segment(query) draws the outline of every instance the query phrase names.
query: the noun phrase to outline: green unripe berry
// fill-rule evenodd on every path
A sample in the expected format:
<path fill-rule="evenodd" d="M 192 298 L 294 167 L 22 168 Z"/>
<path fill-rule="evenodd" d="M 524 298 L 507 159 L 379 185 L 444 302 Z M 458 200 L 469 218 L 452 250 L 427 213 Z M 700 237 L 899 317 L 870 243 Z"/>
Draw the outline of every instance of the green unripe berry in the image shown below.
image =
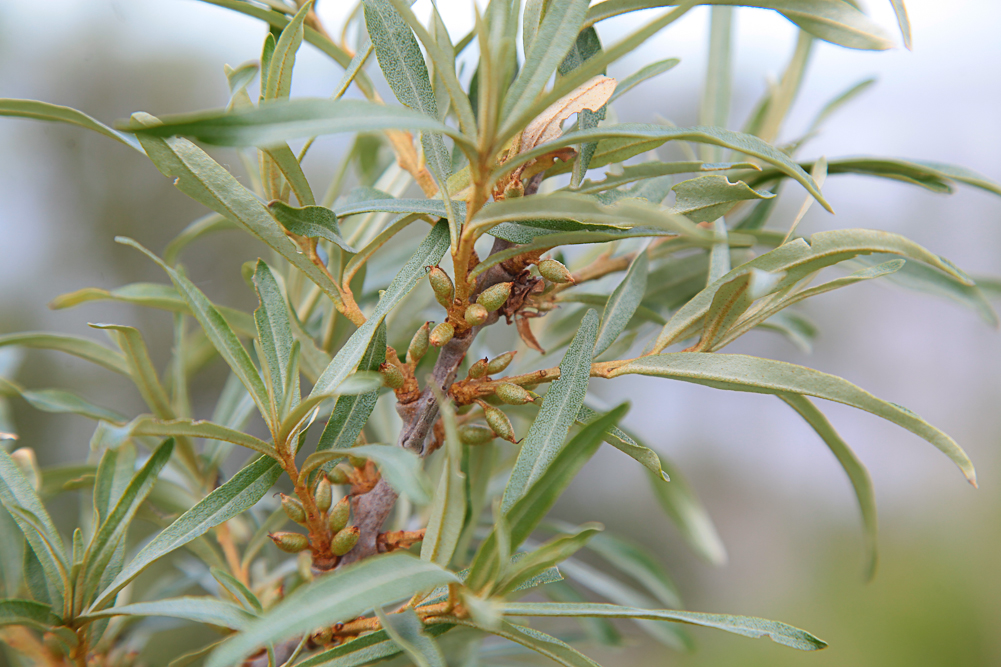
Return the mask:
<path fill-rule="evenodd" d="M 462 443 L 468 445 L 477 445 L 486 443 L 492 440 L 495 436 L 494 432 L 488 427 L 478 424 L 465 424 L 459 427 L 459 438 Z"/>
<path fill-rule="evenodd" d="M 574 282 L 572 276 L 569 270 L 559 261 L 552 259 L 546 259 L 538 263 L 539 272 L 543 277 L 552 282 L 561 284 Z"/>
<path fill-rule="evenodd" d="M 349 497 L 344 497 L 336 503 L 330 511 L 328 519 L 328 526 L 332 534 L 337 534 L 346 527 L 350 518 L 351 505 Z"/>
<path fill-rule="evenodd" d="M 531 394 L 523 388 L 512 383 L 504 383 L 496 384 L 495 392 L 498 398 L 506 404 L 515 405 L 522 405 L 528 403 L 533 402 L 533 398 Z"/>
<path fill-rule="evenodd" d="M 517 352 L 511 351 L 502 354 L 488 361 L 486 372 L 487 375 L 494 375 L 503 372 L 509 365 Z"/>
<path fill-rule="evenodd" d="M 332 553 L 337 556 L 342 556 L 348 553 L 357 543 L 361 532 L 357 526 L 350 526 L 340 531 L 332 538 L 330 548 Z"/>
<path fill-rule="evenodd" d="M 292 521 L 301 525 L 306 525 L 306 516 L 305 511 L 300 501 L 285 494 L 281 494 L 281 504 L 283 509 L 286 514 Z"/>
<path fill-rule="evenodd" d="M 435 327 L 431 332 L 429 339 L 430 344 L 436 347 L 442 347 L 448 343 L 454 336 L 454 328 L 449 322 L 442 322 Z"/>
<path fill-rule="evenodd" d="M 470 368 L 468 372 L 468 376 L 473 379 L 480 379 L 487 375 L 488 362 L 485 358 L 476 361 Z"/>
<path fill-rule="evenodd" d="M 473 303 L 468 306 L 464 313 L 465 321 L 471 326 L 478 326 L 483 324 L 487 320 L 489 313 L 485 307 L 478 303 Z"/>
<path fill-rule="evenodd" d="M 382 376 L 385 385 L 395 390 L 403 387 L 405 380 L 403 373 L 395 364 L 385 362 L 380 365 L 379 371 Z"/>
<path fill-rule="evenodd" d="M 351 466 L 357 469 L 361 469 L 366 466 L 367 460 L 363 457 L 349 455 L 348 459 Z"/>
<path fill-rule="evenodd" d="M 302 534 L 290 532 L 279 532 L 277 533 L 269 533 L 269 536 L 278 548 L 289 553 L 299 553 L 309 548 L 309 540 L 307 536 Z"/>
<path fill-rule="evenodd" d="M 450 308 L 454 299 L 454 286 L 449 276 L 438 266 L 434 266 L 429 269 L 428 276 L 437 301 L 446 309 Z"/>
<path fill-rule="evenodd" d="M 502 438 L 511 442 L 516 442 L 514 435 L 514 429 L 507 415 L 501 410 L 497 408 L 488 406 L 483 407 L 487 423 L 497 436 Z"/>
<path fill-rule="evenodd" d="M 415 364 L 419 363 L 428 351 L 429 345 L 430 322 L 426 322 L 416 331 L 408 348 L 406 359 L 408 363 Z"/>
<path fill-rule="evenodd" d="M 506 282 L 497 284 L 483 291 L 477 298 L 477 303 L 484 307 L 488 311 L 495 311 L 504 305 L 510 295 L 513 284 L 513 282 Z"/>
<path fill-rule="evenodd" d="M 332 501 L 332 488 L 330 483 L 325 477 L 321 477 L 316 486 L 315 492 L 315 498 L 317 506 L 320 512 L 325 512 L 330 508 Z"/>

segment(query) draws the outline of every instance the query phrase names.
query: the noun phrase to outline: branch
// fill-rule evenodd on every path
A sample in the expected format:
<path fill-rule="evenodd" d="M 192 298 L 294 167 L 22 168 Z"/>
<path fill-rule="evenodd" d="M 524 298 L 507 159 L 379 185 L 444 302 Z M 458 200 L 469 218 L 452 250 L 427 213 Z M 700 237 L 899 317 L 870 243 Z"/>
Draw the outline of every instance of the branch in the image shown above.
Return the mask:
<path fill-rule="evenodd" d="M 407 404 L 397 404 L 397 410 L 404 423 L 398 439 L 398 445 L 423 456 L 426 452 L 425 442 L 439 416 L 439 409 L 431 387 L 435 386 L 446 395 L 468 350 L 480 329 L 498 321 L 498 312 L 493 312 L 485 323 L 469 331 L 463 336 L 456 336 L 442 347 L 434 367 L 420 396 L 417 400 Z M 352 507 L 355 518 L 354 524 L 360 528 L 360 537 L 356 547 L 339 561 L 338 568 L 377 554 L 377 540 L 379 531 L 396 502 L 397 494 L 382 478 L 370 492 L 352 498 Z M 514 277 L 498 264 L 483 274 L 477 282 L 476 294 L 495 284 L 512 281 Z M 498 252 L 510 246 L 509 242 L 496 238 L 492 253 Z"/>

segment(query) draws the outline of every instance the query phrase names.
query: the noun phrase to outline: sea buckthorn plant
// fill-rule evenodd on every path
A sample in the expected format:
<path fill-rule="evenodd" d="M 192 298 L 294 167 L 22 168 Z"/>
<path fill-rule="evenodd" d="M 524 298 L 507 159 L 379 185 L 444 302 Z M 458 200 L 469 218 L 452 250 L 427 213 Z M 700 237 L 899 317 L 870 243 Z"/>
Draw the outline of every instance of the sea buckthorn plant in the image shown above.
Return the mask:
<path fill-rule="evenodd" d="M 76 291 L 57 298 L 55 308 L 109 299 L 173 312 L 171 361 L 156 369 L 141 331 L 126 324 L 93 324 L 111 339 L 32 332 L 3 334 L 0 346 L 42 348 L 82 358 L 133 381 L 149 413 L 129 416 L 63 390 L 23 388 L 5 360 L 2 393 L 44 411 L 76 413 L 97 422 L 89 448 L 72 464 L 40 470 L 30 444 L 5 423 L 1 459 L 0 631 L 9 660 L 20 665 L 253 665 L 482 664 L 516 649 L 571 667 L 596 665 L 577 648 L 586 642 L 620 643 L 619 618 L 673 648 L 689 644 L 682 624 L 714 628 L 810 651 L 827 645 L 812 634 L 778 621 L 684 610 L 660 558 L 595 523 L 569 526 L 546 515 L 599 446 L 611 445 L 646 469 L 656 496 L 696 553 L 719 564 L 725 553 L 708 517 L 673 467 L 629 432 L 628 405 L 603 409 L 587 400 L 588 384 L 637 374 L 775 396 L 802 416 L 841 463 L 857 494 L 866 538 L 868 572 L 875 567 L 876 514 L 868 473 L 813 400 L 835 401 L 878 415 L 920 436 L 943 452 L 975 484 L 973 464 L 951 438 L 915 414 L 835 376 L 785 362 L 723 351 L 751 330 L 767 329 L 802 344 L 815 330 L 794 306 L 807 298 L 876 278 L 957 297 L 991 312 L 975 282 L 953 264 L 902 236 L 863 228 L 797 235 L 797 225 L 812 201 L 831 210 L 820 188 L 828 175 L 865 173 L 947 193 L 957 182 L 1001 194 L 1001 186 L 962 168 L 912 159 L 799 157 L 823 121 L 869 82 L 834 97 L 805 136 L 776 144 L 817 40 L 855 49 L 889 49 L 890 37 L 851 2 L 840 0 L 602 0 L 497 0 L 468 6 L 476 25 L 467 35 L 450 35 L 434 3 L 363 0 L 337 35 L 324 27 L 310 2 L 205 0 L 262 21 L 261 59 L 225 69 L 231 97 L 227 108 L 159 118 L 141 112 L 110 127 L 75 109 L 30 100 L 0 99 L 0 114 L 75 124 L 131 147 L 208 211 L 161 250 L 118 237 L 163 270 L 164 281 Z M 617 81 L 606 69 L 700 4 L 713 4 L 700 126 L 616 122 L 617 99 L 679 64 L 674 58 L 656 61 Z M 732 23 L 736 5 L 775 10 L 799 28 L 791 60 L 738 131 L 729 129 Z M 212 302 L 187 276 L 181 261 L 185 246 L 224 230 L 241 230 L 260 241 L 260 259 L 243 265 L 243 278 L 260 302 L 253 314 Z M 330 99 L 289 99 L 297 54 L 308 43 L 344 68 Z M 211 627 L 220 634 L 184 656 L 142 653 L 146 643 L 165 627 L 155 616 Z M 316 137 L 334 132 L 355 135 L 332 182 L 319 190 L 305 160 Z M 225 363 L 231 372 L 214 405 L 192 405 L 188 387 L 213 363 Z M 87 510 L 71 533 L 56 528 L 45 502 L 61 493 L 78 494 Z M 661 7 L 613 44 L 601 38 L 606 18 Z M 779 188 L 792 180 L 806 192 L 798 216 L 774 215 Z M 198 145 L 233 147 L 245 170 L 239 178 Z M 895 1 L 903 42 L 910 40 L 903 2 Z M 821 270 L 846 267 L 843 276 L 813 285 Z M 685 160 L 662 160 L 667 142 L 684 150 Z M 383 80 L 397 101 L 380 96 Z M 553 626 L 550 616 L 580 622 Z"/>

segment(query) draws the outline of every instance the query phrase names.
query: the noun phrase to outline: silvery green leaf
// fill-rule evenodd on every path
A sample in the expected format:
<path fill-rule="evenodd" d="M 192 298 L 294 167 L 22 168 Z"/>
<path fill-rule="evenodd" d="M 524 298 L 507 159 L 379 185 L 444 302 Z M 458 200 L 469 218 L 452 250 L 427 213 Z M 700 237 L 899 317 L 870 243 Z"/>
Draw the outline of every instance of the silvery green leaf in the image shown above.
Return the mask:
<path fill-rule="evenodd" d="M 239 662 L 260 647 L 356 617 L 369 609 L 382 606 L 447 583 L 459 583 L 456 576 L 438 566 L 415 558 L 405 553 L 394 553 L 373 557 L 316 579 L 311 583 L 297 589 L 240 632 L 220 645 L 209 657 L 206 667 L 228 667 Z"/>
<path fill-rule="evenodd" d="M 680 182 L 671 189 L 677 194 L 673 211 L 686 216 L 694 222 L 711 222 L 725 215 L 738 203 L 742 201 L 773 198 L 774 194 L 755 190 L 742 181 L 730 182 L 725 175 L 707 175 Z"/>
<path fill-rule="evenodd" d="M 591 361 L 598 327 L 598 316 L 593 310 L 588 310 L 568 350 L 560 364 L 560 379 L 552 383 L 545 397 L 543 405 L 525 438 L 504 493 L 501 509 L 506 512 L 542 477 L 563 449 L 567 435 L 582 405 L 590 376 Z"/>
<path fill-rule="evenodd" d="M 141 152 L 138 142 L 127 134 L 114 130 L 84 113 L 68 107 L 32 100 L 20 99 L 0 98 L 0 116 L 8 116 L 66 123 L 76 125 L 97 132 L 131 147 Z"/>
<path fill-rule="evenodd" d="M 96 598 L 90 610 L 98 609 L 110 602 L 118 592 L 153 562 L 190 542 L 220 524 L 252 507 L 269 491 L 282 472 L 278 462 L 265 456 L 257 458 L 191 508 L 156 536 L 131 560 L 125 568 Z"/>
<path fill-rule="evenodd" d="M 130 523 L 141 505 L 150 493 L 161 471 L 167 463 L 173 450 L 174 442 L 173 438 L 167 438 L 152 454 L 140 470 L 136 472 L 116 504 L 98 528 L 88 546 L 81 566 L 79 584 L 74 593 L 74 609 L 82 609 L 91 602 L 99 587 L 102 573 L 106 570 L 119 547 L 120 542 L 125 539 Z"/>
<path fill-rule="evenodd" d="M 364 355 L 375 332 L 384 318 L 426 275 L 425 267 L 435 265 L 439 262 L 449 245 L 449 232 L 447 223 L 439 222 L 422 242 L 416 251 L 392 280 L 382 295 L 376 307 L 362 326 L 358 328 L 341 348 L 313 387 L 311 394 L 327 393 L 355 370 Z"/>
<path fill-rule="evenodd" d="M 187 277 L 167 265 L 155 255 L 133 240 L 118 236 L 119 242 L 138 249 L 159 265 L 166 272 L 177 289 L 182 295 L 207 336 L 213 345 L 248 390 L 263 415 L 270 414 L 267 391 L 261 378 L 249 355 L 225 319 L 214 305 Z"/>
<path fill-rule="evenodd" d="M 375 610 L 385 632 L 403 651 L 416 667 L 446 667 L 445 658 L 440 648 L 433 638 L 424 632 L 424 624 L 413 609 L 407 609 L 399 613 L 387 615 L 380 610 L 377 606 Z"/>
<path fill-rule="evenodd" d="M 60 351 L 80 358 L 126 376 L 130 375 L 128 365 L 123 355 L 91 340 L 75 336 L 42 332 L 22 332 L 0 336 L 0 347 L 14 346 L 38 349 L 47 349 Z"/>
<path fill-rule="evenodd" d="M 669 610 L 657 610 L 641 609 L 601 603 L 556 603 L 510 602 L 504 604 L 504 614 L 511 616 L 539 616 L 562 617 L 591 616 L 617 618 L 636 618 L 648 620 L 663 620 L 714 628 L 753 638 L 767 637 L 780 644 L 806 651 L 824 649 L 828 644 L 809 633 L 783 623 L 752 617 Z"/>
<path fill-rule="evenodd" d="M 789 363 L 737 354 L 680 352 L 639 358 L 615 370 L 611 375 L 640 374 L 670 378 L 728 390 L 775 394 L 800 394 L 843 403 L 874 414 L 907 429 L 931 443 L 950 458 L 960 469 L 972 485 L 976 486 L 976 477 L 973 465 L 966 454 L 952 438 L 929 424 L 912 412 L 895 404 L 882 400 L 841 378 Z"/>
<path fill-rule="evenodd" d="M 69 613 L 71 607 L 69 574 L 70 564 L 66 562 L 65 549 L 61 538 L 37 493 L 10 455 L 0 448 L 0 500 L 25 537 L 35 560 L 44 574 L 44 589 L 52 606 L 61 616 Z M 25 557 L 30 556 L 26 548 Z"/>
<path fill-rule="evenodd" d="M 326 239 L 348 252 L 357 252 L 343 239 L 337 220 L 337 214 L 325 207 L 319 206 L 304 206 L 300 208 L 294 207 L 279 201 L 271 201 L 268 207 L 277 220 L 290 232 L 301 236 Z"/>
<path fill-rule="evenodd" d="M 866 559 L 865 575 L 867 580 L 871 580 L 875 575 L 877 563 L 877 538 L 878 530 L 876 506 L 874 492 L 870 476 L 864 465 L 837 432 L 823 413 L 806 397 L 799 395 L 786 394 L 778 396 L 802 416 L 825 442 L 848 476 L 858 501 L 863 521 Z"/>
<path fill-rule="evenodd" d="M 255 619 L 255 615 L 228 601 L 210 597 L 196 597 L 192 596 L 126 604 L 86 614 L 81 620 L 87 620 L 117 616 L 161 616 L 188 620 L 195 623 L 239 630 L 244 628 Z"/>
<path fill-rule="evenodd" d="M 892 48 L 893 44 L 883 29 L 860 10 L 848 2 L 837 0 L 699 0 L 696 4 L 726 5 L 775 9 L 803 30 L 814 36 L 838 45 L 856 49 L 881 50 Z M 641 9 L 679 4 L 676 0 L 605 0 L 588 10 L 587 25 L 624 13 Z"/>
<path fill-rule="evenodd" d="M 613 291 L 606 304 L 599 326 L 592 356 L 596 357 L 609 348 L 624 330 L 639 306 L 646 288 L 648 269 L 648 256 L 645 249 L 636 254 L 620 284 Z"/>

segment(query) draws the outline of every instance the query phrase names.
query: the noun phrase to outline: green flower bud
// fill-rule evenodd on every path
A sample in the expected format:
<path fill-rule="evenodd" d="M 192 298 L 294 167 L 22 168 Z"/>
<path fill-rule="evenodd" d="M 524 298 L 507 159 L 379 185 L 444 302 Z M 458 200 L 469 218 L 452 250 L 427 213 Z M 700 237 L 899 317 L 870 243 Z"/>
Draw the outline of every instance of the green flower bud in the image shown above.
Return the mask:
<path fill-rule="evenodd" d="M 442 347 L 448 343 L 454 336 L 454 328 L 449 322 L 442 322 L 435 327 L 431 332 L 429 339 L 430 344 L 436 347 Z"/>
<path fill-rule="evenodd" d="M 300 501 L 285 494 L 281 494 L 281 505 L 286 514 L 292 521 L 301 525 L 306 525 L 306 516 L 305 511 Z"/>
<path fill-rule="evenodd" d="M 548 280 L 554 283 L 573 283 L 573 279 L 569 270 L 563 264 L 556 260 L 552 259 L 546 259 L 538 263 L 539 273 Z"/>
<path fill-rule="evenodd" d="M 472 445 L 477 445 L 486 443 L 492 440 L 495 436 L 494 432 L 488 427 L 478 424 L 465 424 L 459 427 L 459 434 L 460 440 L 463 444 Z"/>
<path fill-rule="evenodd" d="M 506 414 L 501 410 L 497 408 L 489 406 L 484 406 L 485 417 L 488 424 L 497 436 L 502 438 L 511 442 L 516 442 L 514 435 L 514 430 L 512 425 Z"/>
<path fill-rule="evenodd" d="M 269 536 L 278 548 L 289 553 L 299 553 L 309 548 L 309 540 L 307 536 L 302 534 L 290 532 L 279 532 L 277 533 L 269 533 Z"/>
<path fill-rule="evenodd" d="M 488 362 L 485 358 L 476 361 L 470 368 L 468 372 L 468 377 L 475 379 L 481 378 L 487 375 Z"/>
<path fill-rule="evenodd" d="M 513 282 L 507 282 L 495 285 L 483 291 L 477 298 L 477 303 L 483 306 L 488 311 L 495 311 L 504 305 L 510 295 L 513 284 Z"/>
<path fill-rule="evenodd" d="M 446 309 L 450 308 L 454 299 L 454 286 L 449 276 L 438 266 L 434 266 L 428 271 L 428 276 L 437 301 Z"/>
<path fill-rule="evenodd" d="M 428 350 L 429 344 L 430 322 L 426 322 L 416 331 L 408 348 L 406 359 L 408 363 L 417 364 L 424 357 Z"/>
<path fill-rule="evenodd" d="M 351 505 L 349 497 L 344 497 L 336 503 L 330 511 L 328 519 L 328 525 L 331 533 L 336 534 L 345 528 L 350 518 Z"/>
<path fill-rule="evenodd" d="M 478 303 L 473 303 L 468 306 L 464 313 L 465 321 L 471 326 L 477 326 L 481 325 L 487 320 L 489 313 L 485 307 Z"/>
<path fill-rule="evenodd" d="M 401 370 L 394 364 L 387 362 L 380 364 L 379 371 L 382 376 L 385 385 L 395 390 L 401 388 L 405 382 L 404 376 Z"/>
<path fill-rule="evenodd" d="M 332 538 L 330 548 L 332 553 L 337 556 L 342 556 L 348 553 L 357 543 L 361 532 L 357 526 L 350 526 L 340 531 Z"/>
<path fill-rule="evenodd" d="M 332 501 L 332 488 L 330 483 L 325 477 L 321 477 L 315 488 L 315 496 L 317 507 L 321 512 L 325 512 L 330 508 Z"/>
<path fill-rule="evenodd" d="M 517 352 L 510 351 L 488 360 L 486 374 L 489 375 L 494 375 L 503 372 L 509 365 Z"/>
<path fill-rule="evenodd" d="M 357 469 L 361 469 L 366 466 L 367 460 L 363 457 L 353 456 L 349 455 L 348 459 L 351 466 Z"/>
<path fill-rule="evenodd" d="M 340 485 L 349 483 L 349 475 L 350 471 L 342 463 L 327 472 L 327 477 L 331 484 Z"/>
<path fill-rule="evenodd" d="M 499 399 L 507 404 L 514 405 L 522 405 L 534 401 L 530 393 L 521 387 L 512 383 L 505 383 L 496 384 L 495 392 Z"/>

